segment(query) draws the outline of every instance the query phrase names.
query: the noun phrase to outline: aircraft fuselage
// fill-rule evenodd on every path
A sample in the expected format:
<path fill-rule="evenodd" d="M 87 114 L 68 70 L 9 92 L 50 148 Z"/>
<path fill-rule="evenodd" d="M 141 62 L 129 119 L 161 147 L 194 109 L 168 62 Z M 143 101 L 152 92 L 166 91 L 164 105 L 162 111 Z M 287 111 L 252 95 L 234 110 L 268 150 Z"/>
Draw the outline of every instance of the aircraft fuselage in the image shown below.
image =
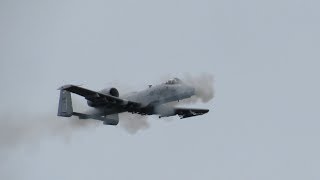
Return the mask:
<path fill-rule="evenodd" d="M 123 98 L 132 101 L 138 102 L 142 104 L 142 105 L 146 107 L 150 105 L 156 106 L 160 106 L 162 104 L 182 100 L 188 98 L 189 98 L 195 94 L 195 89 L 192 87 L 185 84 L 160 84 L 162 85 L 158 85 L 152 86 L 144 90 L 137 92 L 129 93 L 122 96 L 120 94 L 120 98 Z M 86 113 L 101 115 L 105 115 L 124 112 L 120 110 L 115 107 L 102 106 L 100 107 L 96 107 L 95 110 L 91 110 L 91 111 Z"/>

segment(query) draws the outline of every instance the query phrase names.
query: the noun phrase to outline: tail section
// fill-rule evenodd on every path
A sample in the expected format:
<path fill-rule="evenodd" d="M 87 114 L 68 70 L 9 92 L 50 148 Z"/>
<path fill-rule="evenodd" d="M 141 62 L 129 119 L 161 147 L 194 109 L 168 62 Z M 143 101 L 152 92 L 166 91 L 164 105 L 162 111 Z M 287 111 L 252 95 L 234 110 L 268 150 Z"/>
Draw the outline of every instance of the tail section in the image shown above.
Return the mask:
<path fill-rule="evenodd" d="M 69 117 L 71 117 L 73 114 L 73 109 L 72 104 L 71 93 L 68 91 L 64 90 L 60 90 L 60 96 L 58 110 L 58 116 Z"/>
<path fill-rule="evenodd" d="M 119 122 L 119 118 L 118 114 L 104 115 L 106 116 L 91 114 L 86 114 L 75 112 L 73 112 L 72 101 L 70 92 L 62 89 L 61 87 L 60 90 L 60 95 L 58 109 L 58 114 L 56 115 L 64 117 L 78 116 L 79 119 L 94 119 L 103 121 L 103 124 L 108 125 L 117 125 Z"/>

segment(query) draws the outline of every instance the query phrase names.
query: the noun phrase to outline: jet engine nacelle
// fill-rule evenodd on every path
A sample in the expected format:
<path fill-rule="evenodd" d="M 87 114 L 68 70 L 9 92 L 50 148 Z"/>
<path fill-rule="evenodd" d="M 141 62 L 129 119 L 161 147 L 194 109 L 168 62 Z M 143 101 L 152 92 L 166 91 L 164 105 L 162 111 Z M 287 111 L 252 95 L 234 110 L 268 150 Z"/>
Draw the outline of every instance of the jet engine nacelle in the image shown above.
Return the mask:
<path fill-rule="evenodd" d="M 119 97 L 119 92 L 116 88 L 112 87 L 111 88 L 107 88 L 100 91 L 98 92 L 106 95 L 110 95 L 115 97 Z M 102 105 L 100 104 L 98 104 L 91 101 L 87 101 L 87 104 L 91 107 L 97 107 Z"/>
<path fill-rule="evenodd" d="M 100 91 L 99 92 L 103 94 L 109 95 L 117 97 L 119 97 L 119 92 L 116 88 L 112 87 L 111 88 L 107 88 Z"/>

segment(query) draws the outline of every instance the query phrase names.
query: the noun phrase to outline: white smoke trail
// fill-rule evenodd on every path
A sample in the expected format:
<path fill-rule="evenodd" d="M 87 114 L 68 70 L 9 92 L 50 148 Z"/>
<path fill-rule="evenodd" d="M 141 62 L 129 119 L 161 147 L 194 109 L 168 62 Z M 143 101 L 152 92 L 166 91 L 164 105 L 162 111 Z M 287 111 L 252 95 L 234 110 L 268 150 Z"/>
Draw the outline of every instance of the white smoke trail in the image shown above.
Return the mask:
<path fill-rule="evenodd" d="M 9 114 L 9 113 L 0 117 L 0 149 L 9 148 L 17 146 L 24 144 L 29 144 L 41 142 L 45 138 L 56 136 L 64 138 L 68 140 L 75 131 L 84 128 L 93 127 L 97 125 L 96 123 L 90 120 L 79 120 L 75 118 L 59 118 L 54 114 L 30 115 L 32 114 Z"/>
<path fill-rule="evenodd" d="M 119 125 L 125 129 L 128 133 L 133 134 L 134 134 L 142 130 L 146 129 L 150 127 L 150 125 L 148 121 L 148 116 L 142 116 L 144 115 L 126 113 L 122 113 L 118 115 L 120 120 Z"/>
<path fill-rule="evenodd" d="M 0 149 L 9 149 L 13 147 L 23 145 L 37 143 L 41 142 L 43 139 L 51 137 L 60 137 L 65 140 L 68 141 L 77 130 L 86 129 L 90 129 L 97 126 L 102 123 L 98 121 L 90 120 L 80 120 L 76 117 L 66 118 L 57 116 L 57 112 L 32 112 L 24 113 L 16 111 L 12 111 L 8 110 L 10 111 L 1 112 L 0 117 Z M 73 104 L 75 109 L 82 111 L 87 108 L 76 99 L 73 99 Z"/>

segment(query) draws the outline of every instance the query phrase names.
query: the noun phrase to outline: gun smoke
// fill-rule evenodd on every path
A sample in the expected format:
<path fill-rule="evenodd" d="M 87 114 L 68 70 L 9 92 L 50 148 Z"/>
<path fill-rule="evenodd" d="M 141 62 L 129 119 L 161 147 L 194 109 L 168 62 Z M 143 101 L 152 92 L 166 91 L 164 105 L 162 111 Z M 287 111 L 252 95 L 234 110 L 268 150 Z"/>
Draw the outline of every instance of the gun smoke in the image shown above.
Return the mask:
<path fill-rule="evenodd" d="M 25 115 L 24 114 L 22 118 L 19 114 L 8 114 L 1 117 L 0 126 L 0 149 L 18 146 L 22 144 L 29 144 L 36 143 L 40 141 L 45 138 L 53 136 L 62 137 L 66 140 L 70 139 L 72 134 L 77 130 L 85 128 L 94 127 L 94 125 L 97 125 L 96 122 L 90 120 L 88 121 L 79 120 L 76 118 L 59 118 L 55 117 L 55 114 L 49 115 L 50 114 L 36 115 Z"/>
<path fill-rule="evenodd" d="M 51 137 L 55 137 L 64 139 L 67 143 L 71 139 L 72 135 L 80 130 L 85 130 L 92 129 L 101 123 L 93 120 L 80 120 L 75 117 L 67 118 L 57 117 L 57 112 L 52 111 L 44 113 L 45 112 L 36 114 L 35 112 L 24 113 L 20 112 L 12 112 L 8 111 L 1 114 L 0 119 L 0 149 L 6 149 L 22 145 L 37 143 L 41 142 L 41 140 Z M 85 110 L 85 106 L 75 98 L 73 100 L 73 105 L 78 109 Z"/>
<path fill-rule="evenodd" d="M 127 131 L 128 133 L 133 134 L 137 133 L 138 131 L 146 129 L 150 127 L 150 123 L 148 121 L 148 116 L 142 116 L 144 115 L 126 113 L 122 113 L 118 115 L 120 120 L 119 125 Z"/>
<path fill-rule="evenodd" d="M 213 99 L 214 95 L 213 83 L 214 79 L 212 75 L 205 73 L 202 74 L 198 76 L 193 76 L 189 74 L 185 74 L 183 78 L 182 76 L 182 80 L 186 83 L 194 87 L 195 89 L 195 95 L 192 97 L 188 99 L 182 100 L 182 103 L 196 103 L 200 101 L 201 102 L 206 103 Z"/>

